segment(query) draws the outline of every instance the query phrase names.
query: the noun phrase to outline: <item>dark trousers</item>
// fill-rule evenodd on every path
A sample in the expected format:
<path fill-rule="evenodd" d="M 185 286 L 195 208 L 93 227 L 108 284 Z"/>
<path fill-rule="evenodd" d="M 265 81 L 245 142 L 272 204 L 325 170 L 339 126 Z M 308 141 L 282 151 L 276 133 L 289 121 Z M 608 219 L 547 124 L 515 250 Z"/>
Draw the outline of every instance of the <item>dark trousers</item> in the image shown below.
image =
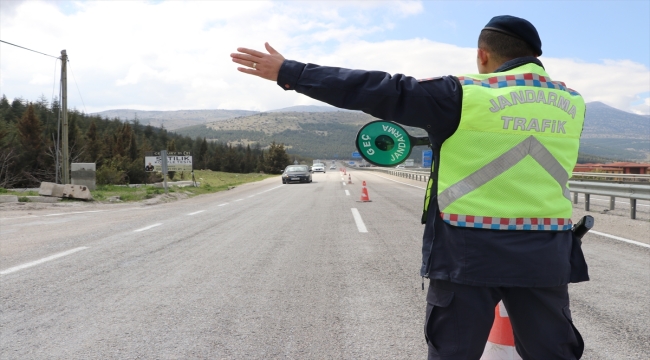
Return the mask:
<path fill-rule="evenodd" d="M 510 287 L 485 287 L 464 285 L 441 280 L 431 280 L 427 296 L 427 306 L 425 326 L 425 335 L 429 348 L 428 359 L 461 360 L 479 360 L 483 352 L 494 320 L 495 308 L 499 301 L 503 301 L 511 321 L 517 353 L 525 360 L 580 359 L 584 348 L 582 337 L 572 323 L 569 305 L 568 286 L 536 288 Z"/>

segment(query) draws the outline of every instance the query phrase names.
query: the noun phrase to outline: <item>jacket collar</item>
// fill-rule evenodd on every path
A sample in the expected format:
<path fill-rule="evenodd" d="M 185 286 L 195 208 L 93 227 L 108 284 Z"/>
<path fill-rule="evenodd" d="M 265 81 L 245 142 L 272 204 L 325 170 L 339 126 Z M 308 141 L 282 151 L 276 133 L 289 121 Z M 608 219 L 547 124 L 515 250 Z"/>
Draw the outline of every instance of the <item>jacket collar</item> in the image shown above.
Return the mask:
<path fill-rule="evenodd" d="M 543 68 L 544 68 L 543 64 L 536 57 L 530 56 L 515 58 L 504 63 L 496 70 L 494 71 L 495 73 L 507 71 L 529 63 L 533 63 Z"/>

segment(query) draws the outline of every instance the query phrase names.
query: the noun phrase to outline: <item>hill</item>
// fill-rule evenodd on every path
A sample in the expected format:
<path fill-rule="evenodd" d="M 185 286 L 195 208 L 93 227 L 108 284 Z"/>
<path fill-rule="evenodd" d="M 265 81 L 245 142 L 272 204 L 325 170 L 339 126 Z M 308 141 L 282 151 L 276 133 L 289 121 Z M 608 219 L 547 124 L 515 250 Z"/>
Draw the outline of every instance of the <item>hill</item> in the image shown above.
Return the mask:
<path fill-rule="evenodd" d="M 601 157 L 624 160 L 645 160 L 650 159 L 650 117 L 634 114 L 619 110 L 599 102 L 592 102 L 587 104 L 587 109 L 585 123 L 581 141 L 581 152 Z"/>
<path fill-rule="evenodd" d="M 309 157 L 322 158 L 347 158 L 351 152 L 355 151 L 354 142 L 356 134 L 362 125 L 376 119 L 364 113 L 349 111 L 339 111 L 335 108 L 316 106 L 285 108 L 293 110 L 280 112 L 271 111 L 188 127 L 175 130 L 176 133 L 193 137 L 204 137 L 233 144 L 246 144 L 258 142 L 264 146 L 274 140 L 286 144 L 290 153 Z M 650 157 L 650 118 L 622 111 L 598 102 L 587 103 L 587 112 L 581 145 L 581 161 L 597 159 L 605 160 L 644 160 Z M 413 136 L 421 136 L 425 133 L 419 129 L 408 129 Z M 419 149 L 414 149 L 412 158 L 417 160 L 421 156 Z M 301 112 L 296 110 L 305 108 L 316 111 Z M 332 111 L 324 111 L 324 109 L 335 109 Z"/>
<path fill-rule="evenodd" d="M 125 109 L 117 109 L 115 110 L 109 110 L 96 113 L 89 115 L 97 115 L 105 119 L 111 119 L 118 118 L 124 121 L 138 119 L 140 123 L 157 127 L 163 126 L 169 130 L 200 124 L 228 119 L 236 117 L 251 115 L 257 113 L 257 111 L 239 110 L 188 110 L 166 111 L 149 111 Z"/>
<path fill-rule="evenodd" d="M 267 111 L 270 112 L 326 112 L 337 112 L 339 111 L 350 112 L 350 110 L 342 109 L 331 106 L 304 105 L 295 106 Z"/>

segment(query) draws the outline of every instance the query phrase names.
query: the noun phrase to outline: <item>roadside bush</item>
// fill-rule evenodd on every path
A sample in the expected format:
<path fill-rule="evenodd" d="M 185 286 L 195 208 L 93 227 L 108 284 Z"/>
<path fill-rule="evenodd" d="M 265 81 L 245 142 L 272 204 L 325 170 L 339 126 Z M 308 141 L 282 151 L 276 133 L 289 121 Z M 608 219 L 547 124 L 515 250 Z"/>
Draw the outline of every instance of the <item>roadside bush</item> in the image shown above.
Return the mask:
<path fill-rule="evenodd" d="M 96 173 L 96 177 L 97 185 L 119 185 L 128 184 L 128 177 L 125 171 L 119 170 L 117 164 L 113 161 L 103 164 Z"/>
<path fill-rule="evenodd" d="M 21 196 L 23 197 L 18 197 L 18 202 L 29 202 L 29 198 L 25 197 L 27 196 Z"/>
<path fill-rule="evenodd" d="M 7 189 L 0 187 L 0 193 L 7 193 L 8 191 Z"/>

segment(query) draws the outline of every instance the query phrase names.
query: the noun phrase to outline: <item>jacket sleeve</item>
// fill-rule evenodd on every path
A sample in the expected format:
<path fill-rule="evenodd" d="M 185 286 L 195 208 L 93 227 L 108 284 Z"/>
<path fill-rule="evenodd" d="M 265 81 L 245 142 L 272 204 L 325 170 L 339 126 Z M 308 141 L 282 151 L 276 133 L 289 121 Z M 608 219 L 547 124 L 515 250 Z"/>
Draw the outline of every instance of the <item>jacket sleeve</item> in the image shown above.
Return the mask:
<path fill-rule="evenodd" d="M 357 70 L 306 64 L 286 59 L 281 67 L 277 82 L 284 90 L 294 90 L 305 95 L 337 107 L 352 110 L 359 110 L 381 119 L 396 122 L 404 125 L 418 127 L 448 137 L 455 131 L 459 123 L 462 94 L 457 78 L 448 76 L 419 81 L 414 78 L 400 74 L 392 75 L 384 72 Z"/>

